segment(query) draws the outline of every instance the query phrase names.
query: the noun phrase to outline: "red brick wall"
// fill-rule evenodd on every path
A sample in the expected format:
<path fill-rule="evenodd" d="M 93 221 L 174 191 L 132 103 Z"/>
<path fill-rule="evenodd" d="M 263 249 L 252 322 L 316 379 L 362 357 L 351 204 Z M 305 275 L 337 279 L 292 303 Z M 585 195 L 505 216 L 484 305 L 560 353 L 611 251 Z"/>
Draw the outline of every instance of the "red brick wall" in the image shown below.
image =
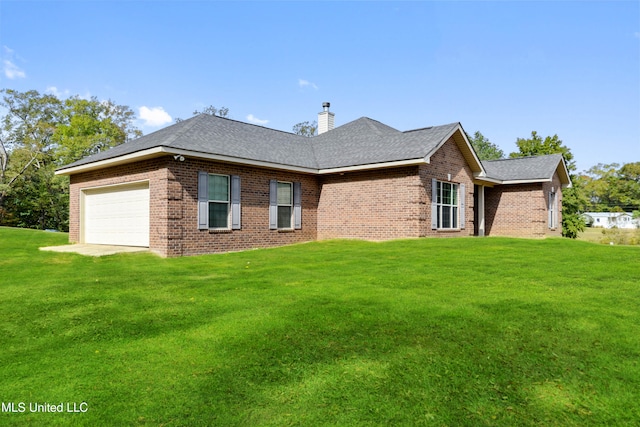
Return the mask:
<path fill-rule="evenodd" d="M 323 176 L 321 180 L 321 191 L 318 209 L 318 239 L 336 238 L 356 238 L 372 240 L 381 240 L 412 237 L 473 235 L 473 175 L 454 141 L 450 139 L 432 156 L 430 164 L 389 169 L 346 173 L 339 175 Z M 445 231 L 441 230 L 431 230 L 431 178 L 448 181 L 448 174 L 451 174 L 451 183 L 465 184 L 466 196 L 465 229 Z"/>
<path fill-rule="evenodd" d="M 171 162 L 169 166 L 169 184 L 174 190 L 175 195 L 169 202 L 171 218 L 168 222 L 169 240 L 168 256 L 188 255 L 243 250 L 251 248 L 269 247 L 315 240 L 317 236 L 317 209 L 319 194 L 319 189 L 316 177 L 311 175 L 272 170 L 191 159 L 184 162 Z M 198 230 L 197 217 L 197 185 L 198 171 L 241 176 L 241 229 L 225 231 Z M 301 182 L 302 198 L 302 229 L 289 231 L 269 230 L 269 181 L 272 179 L 291 182 Z M 180 188 L 182 200 L 178 199 Z"/>
<path fill-rule="evenodd" d="M 83 188 L 104 186 L 142 180 L 150 180 L 150 250 L 164 256 L 174 256 L 233 251 L 261 247 L 267 247 L 316 240 L 317 218 L 316 213 L 319 195 L 319 187 L 315 176 L 219 163 L 187 158 L 184 162 L 176 162 L 171 156 L 79 174 L 71 176 L 70 205 L 70 241 L 75 242 L 80 241 L 80 193 Z M 241 221 L 242 229 L 222 232 L 197 229 L 197 183 L 199 171 L 241 176 Z M 269 229 L 269 179 L 301 183 L 302 195 L 302 230 L 281 231 Z"/>
<path fill-rule="evenodd" d="M 418 237 L 420 228 L 421 208 L 419 203 L 420 185 L 417 166 L 373 171 L 354 172 L 322 177 L 320 200 L 318 207 L 318 239 L 339 238 L 354 238 L 372 240 L 381 240 L 405 237 Z"/>
<path fill-rule="evenodd" d="M 490 188 L 485 188 L 485 235 L 494 236 L 532 237 L 561 236 L 562 206 L 562 191 L 558 175 L 554 173 L 553 182 L 511 185 L 501 185 Z M 551 187 L 555 189 L 558 199 L 558 226 L 555 230 L 548 229 L 548 204 Z"/>

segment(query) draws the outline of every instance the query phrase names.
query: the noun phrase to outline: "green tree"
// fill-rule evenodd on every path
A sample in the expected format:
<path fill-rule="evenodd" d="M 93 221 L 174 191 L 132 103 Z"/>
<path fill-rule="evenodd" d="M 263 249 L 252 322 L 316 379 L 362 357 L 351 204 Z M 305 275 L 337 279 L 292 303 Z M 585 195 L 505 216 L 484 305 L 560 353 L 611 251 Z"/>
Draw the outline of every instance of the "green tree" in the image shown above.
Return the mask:
<path fill-rule="evenodd" d="M 128 107 L 118 105 L 110 101 L 103 102 L 96 99 L 85 100 L 75 97 L 62 101 L 52 95 L 42 95 L 36 91 L 20 92 L 9 89 L 0 90 L 3 96 L 0 106 L 6 110 L 0 121 L 0 224 L 14 225 L 23 227 L 68 229 L 68 178 L 54 175 L 56 167 L 75 161 L 87 155 L 96 153 L 122 143 L 133 137 L 140 136 L 141 132 L 131 125 L 135 115 Z"/>
<path fill-rule="evenodd" d="M 467 137 L 474 149 L 480 160 L 496 160 L 503 159 L 505 156 L 504 152 L 496 145 L 492 143 L 477 130 L 471 138 L 467 133 Z"/>
<path fill-rule="evenodd" d="M 572 172 L 576 170 L 575 162 L 573 159 L 573 155 L 568 147 L 564 146 L 558 135 L 548 136 L 543 139 L 536 131 L 531 131 L 531 139 L 519 138 L 515 141 L 520 151 L 510 153 L 510 157 L 513 158 L 553 154 L 562 154 L 569 172 Z"/>
<path fill-rule="evenodd" d="M 315 121 L 312 122 L 306 121 L 294 125 L 292 130 L 295 134 L 307 137 L 311 137 L 315 135 L 317 131 L 317 122 Z"/>
<path fill-rule="evenodd" d="M 586 175 L 587 183 L 585 187 L 591 204 L 591 210 L 604 212 L 613 211 L 619 212 L 640 209 L 640 162 L 628 163 L 621 166 L 617 163 L 607 164 L 598 164 L 586 171 Z"/>
<path fill-rule="evenodd" d="M 141 131 L 131 125 L 136 115 L 129 107 L 118 105 L 110 100 L 101 102 L 95 97 L 88 100 L 75 96 L 64 101 L 59 120 L 52 138 L 56 146 L 56 162 L 60 165 L 68 164 L 87 156 L 110 148 L 142 135 Z"/>
<path fill-rule="evenodd" d="M 41 95 L 36 91 L 20 92 L 9 89 L 2 89 L 3 98 L 0 104 L 6 111 L 0 122 L 0 222 L 5 211 L 4 201 L 16 183 L 22 176 L 40 168 L 50 159 L 52 148 L 52 136 L 55 131 L 55 124 L 59 119 L 61 102 L 53 95 Z"/>
<path fill-rule="evenodd" d="M 576 238 L 579 232 L 585 231 L 585 222 L 581 215 L 584 210 L 586 198 L 583 182 L 577 179 L 571 172 L 575 171 L 576 167 L 573 155 L 568 147 L 564 145 L 557 135 L 548 136 L 543 139 L 536 131 L 532 131 L 530 139 L 519 138 L 515 141 L 520 151 L 510 153 L 510 157 L 514 158 L 553 154 L 562 154 L 572 182 L 572 187 L 563 189 L 562 232 L 562 236 L 570 238 Z"/>

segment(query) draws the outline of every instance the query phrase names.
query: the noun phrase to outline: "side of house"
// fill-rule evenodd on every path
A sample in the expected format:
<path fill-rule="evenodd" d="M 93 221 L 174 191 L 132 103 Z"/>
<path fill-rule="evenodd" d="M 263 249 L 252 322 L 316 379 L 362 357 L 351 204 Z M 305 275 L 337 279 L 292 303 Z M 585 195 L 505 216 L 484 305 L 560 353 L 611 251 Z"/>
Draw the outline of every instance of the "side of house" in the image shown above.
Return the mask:
<path fill-rule="evenodd" d="M 252 248 L 278 246 L 317 239 L 317 208 L 320 190 L 316 177 L 305 174 L 193 159 L 188 162 L 176 162 L 170 156 L 136 163 L 97 170 L 71 176 L 70 190 L 70 241 L 110 244 L 122 244 L 123 234 L 143 232 L 141 238 L 124 242 L 134 246 L 148 246 L 152 252 L 167 257 L 242 250 Z M 137 216 L 146 216 L 148 226 L 141 225 L 124 196 L 128 189 L 141 187 L 148 192 L 148 212 Z M 123 200 L 116 212 L 103 212 L 111 218 L 97 218 L 98 213 L 86 211 L 92 208 L 94 194 L 112 194 L 113 198 Z M 109 231 L 104 241 L 96 236 L 96 229 L 102 226 Z M 239 195 L 238 212 L 232 212 L 233 197 L 232 188 Z M 205 176 L 211 191 L 199 188 L 202 184 L 201 176 Z M 300 215 L 298 225 L 293 222 L 298 206 Z M 199 212 L 200 201 L 204 203 L 204 213 Z M 205 199 L 198 198 L 201 191 L 205 191 Z M 275 199 L 275 213 L 269 203 Z"/>
<path fill-rule="evenodd" d="M 451 138 L 431 156 L 430 164 L 326 175 L 321 177 L 321 194 L 318 210 L 318 238 L 355 238 L 371 240 L 381 240 L 412 237 L 474 235 L 473 173 L 455 142 Z"/>
<path fill-rule="evenodd" d="M 376 240 L 417 237 L 447 237 L 483 235 L 538 237 L 560 234 L 562 189 L 571 182 L 560 154 L 480 163 L 459 122 L 402 132 L 369 118 L 362 118 L 333 129 L 332 120 L 323 120 L 322 135 L 310 138 L 204 114 L 61 168 L 57 173 L 70 175 L 70 242 L 143 246 L 162 256 L 171 257 L 277 246 L 320 239 L 349 238 Z M 318 119 L 333 117 L 326 104 Z"/>
<path fill-rule="evenodd" d="M 490 182 L 484 187 L 485 209 L 485 235 L 499 236 L 532 237 L 562 236 L 562 208 L 563 188 L 570 185 L 571 181 L 565 164 L 560 154 L 542 156 L 486 161 L 482 163 L 488 174 L 495 182 Z"/>
<path fill-rule="evenodd" d="M 486 220 L 486 234 L 493 236 L 533 237 L 561 236 L 562 232 L 562 192 L 557 190 L 561 188 L 561 183 L 557 173 L 555 173 L 551 183 L 534 183 L 503 185 L 485 188 Z"/>

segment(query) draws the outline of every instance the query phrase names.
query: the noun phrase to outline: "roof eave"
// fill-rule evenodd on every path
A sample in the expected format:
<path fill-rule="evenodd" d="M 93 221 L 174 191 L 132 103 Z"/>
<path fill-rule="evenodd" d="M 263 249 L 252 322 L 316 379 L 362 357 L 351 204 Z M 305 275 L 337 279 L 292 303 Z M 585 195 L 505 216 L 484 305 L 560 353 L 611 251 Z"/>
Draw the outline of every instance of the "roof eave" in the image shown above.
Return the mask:
<path fill-rule="evenodd" d="M 136 162 L 137 161 L 160 157 L 167 154 L 165 147 L 155 147 L 119 156 L 74 166 L 67 167 L 63 167 L 55 171 L 55 175 L 69 175 L 101 169 L 105 167 L 109 167 Z"/>
<path fill-rule="evenodd" d="M 420 165 L 429 163 L 428 159 L 422 158 L 417 158 L 415 159 L 410 159 L 386 162 L 366 164 L 332 168 L 319 169 L 318 174 L 322 175 L 327 174 L 331 174 L 349 172 L 371 170 L 396 167 Z"/>

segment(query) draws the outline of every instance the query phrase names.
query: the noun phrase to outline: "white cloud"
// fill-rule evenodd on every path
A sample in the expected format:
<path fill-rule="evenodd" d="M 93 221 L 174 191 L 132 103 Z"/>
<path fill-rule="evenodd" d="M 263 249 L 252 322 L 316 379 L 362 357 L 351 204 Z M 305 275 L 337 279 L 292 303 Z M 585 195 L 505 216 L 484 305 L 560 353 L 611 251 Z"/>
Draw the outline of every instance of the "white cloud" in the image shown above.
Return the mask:
<path fill-rule="evenodd" d="M 26 77 L 26 73 L 16 65 L 9 59 L 5 59 L 3 62 L 3 68 L 5 76 L 9 79 L 12 80 Z"/>
<path fill-rule="evenodd" d="M 140 119 L 144 121 L 143 125 L 152 127 L 156 127 L 164 125 L 169 123 L 173 120 L 169 114 L 161 107 L 154 107 L 150 108 L 145 106 L 139 107 L 139 115 Z"/>
<path fill-rule="evenodd" d="M 318 86 L 314 83 L 307 81 L 309 80 L 302 79 L 298 79 L 298 84 L 300 88 L 310 87 L 316 90 L 318 90 Z"/>
<path fill-rule="evenodd" d="M 253 114 L 249 114 L 246 118 L 250 123 L 261 125 L 265 125 L 270 121 L 268 120 L 264 120 L 254 117 Z"/>
<path fill-rule="evenodd" d="M 45 91 L 45 93 L 48 93 L 53 95 L 58 98 L 64 98 L 69 97 L 70 93 L 69 90 L 60 91 L 56 86 L 48 86 Z M 84 98 L 87 99 L 89 98 Z"/>
<path fill-rule="evenodd" d="M 3 44 L 3 70 L 4 74 L 8 79 L 12 80 L 22 78 L 26 78 L 26 74 L 15 62 L 15 55 L 14 50 Z"/>

